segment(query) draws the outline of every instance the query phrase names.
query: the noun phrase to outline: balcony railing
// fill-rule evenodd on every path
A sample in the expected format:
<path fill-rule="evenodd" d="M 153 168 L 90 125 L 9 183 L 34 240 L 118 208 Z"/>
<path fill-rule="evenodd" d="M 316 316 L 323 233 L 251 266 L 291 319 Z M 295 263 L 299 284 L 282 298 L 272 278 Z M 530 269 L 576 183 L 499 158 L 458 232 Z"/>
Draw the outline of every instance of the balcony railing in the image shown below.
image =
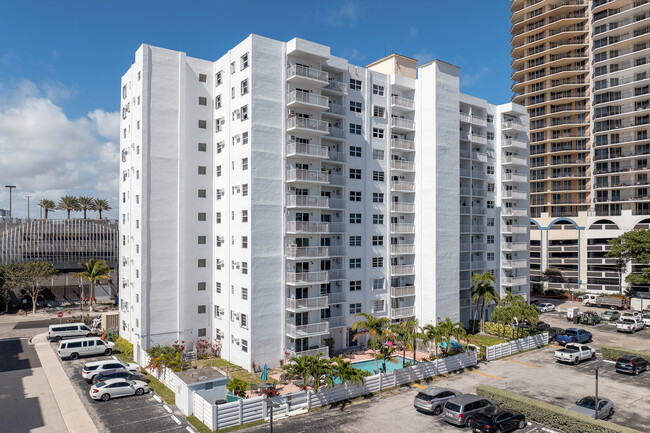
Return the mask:
<path fill-rule="evenodd" d="M 415 142 L 411 140 L 402 139 L 396 138 L 392 138 L 391 141 L 391 147 L 392 149 L 401 150 L 405 150 L 414 151 L 415 149 Z"/>
<path fill-rule="evenodd" d="M 330 135 L 326 136 L 330 138 L 345 139 L 345 134 L 346 134 L 344 129 L 336 127 L 329 127 L 328 132 L 329 130 L 329 134 Z"/>
<path fill-rule="evenodd" d="M 502 262 L 502 267 L 507 268 L 511 268 L 515 269 L 522 268 L 526 268 L 527 266 L 527 261 L 525 260 L 511 260 L 509 261 L 507 260 Z"/>
<path fill-rule="evenodd" d="M 414 100 L 394 95 L 391 98 L 391 103 L 392 105 L 409 109 L 414 109 L 415 105 Z"/>
<path fill-rule="evenodd" d="M 415 286 L 402 286 L 400 287 L 391 287 L 391 297 L 401 297 L 414 296 L 415 294 Z"/>
<path fill-rule="evenodd" d="M 296 169 L 292 169 L 287 171 L 287 175 L 286 180 L 289 181 L 311 182 L 326 183 L 330 183 L 330 176 L 328 172 L 314 170 Z"/>
<path fill-rule="evenodd" d="M 325 134 L 328 133 L 328 123 L 324 121 L 319 120 L 310 118 L 298 117 L 289 117 L 287 120 L 287 129 L 291 130 L 297 128 L 309 130 Z"/>
<path fill-rule="evenodd" d="M 516 251 L 525 251 L 529 248 L 527 243 L 509 243 L 507 242 L 502 244 L 502 248 L 503 250 Z"/>
<path fill-rule="evenodd" d="M 346 302 L 346 293 L 344 292 L 338 292 L 334 293 L 329 293 L 328 295 L 329 299 L 328 300 L 329 304 L 340 304 Z"/>
<path fill-rule="evenodd" d="M 410 317 L 415 315 L 415 308 L 414 306 L 412 307 L 411 307 L 392 308 L 391 313 L 391 317 L 396 318 L 403 318 Z"/>
<path fill-rule="evenodd" d="M 288 195 L 287 198 L 287 207 L 294 207 L 317 208 L 329 208 L 329 198 L 320 196 L 296 195 Z"/>
<path fill-rule="evenodd" d="M 391 212 L 410 213 L 414 213 L 415 209 L 415 204 L 411 203 L 404 203 L 395 202 L 391 203 Z"/>
<path fill-rule="evenodd" d="M 315 272 L 287 272 L 287 284 L 310 284 L 325 283 L 329 282 L 329 276 L 328 271 L 319 271 Z"/>
<path fill-rule="evenodd" d="M 415 122 L 411 120 L 394 117 L 392 118 L 391 119 L 391 127 L 396 128 L 400 128 L 404 129 L 413 130 L 415 129 Z"/>
<path fill-rule="evenodd" d="M 325 109 L 329 108 L 328 102 L 328 98 L 324 96 L 310 92 L 296 90 L 289 93 L 287 99 L 287 104 L 290 105 L 296 103 L 300 103 L 314 106 L 319 107 Z"/>
<path fill-rule="evenodd" d="M 503 129 L 513 129 L 519 131 L 526 132 L 527 130 L 527 126 L 522 123 L 516 121 L 508 120 L 503 123 Z"/>
<path fill-rule="evenodd" d="M 329 158 L 329 152 L 327 148 L 319 145 L 309 144 L 303 143 L 299 143 L 292 141 L 287 144 L 287 156 L 301 156 L 310 157 L 325 158 Z"/>
<path fill-rule="evenodd" d="M 528 160 L 524 158 L 522 158 L 511 156 L 507 156 L 503 159 L 504 164 L 509 164 L 527 166 L 528 164 Z"/>
<path fill-rule="evenodd" d="M 286 231 L 289 233 L 329 233 L 330 227 L 330 223 L 317 222 L 290 221 L 286 223 Z"/>
<path fill-rule="evenodd" d="M 520 209 L 504 208 L 502 211 L 501 215 L 504 216 L 521 216 L 523 217 L 528 215 L 528 211 L 524 209 Z"/>
<path fill-rule="evenodd" d="M 394 244 L 392 245 L 391 246 L 391 254 L 414 254 L 415 252 L 415 246 L 412 244 Z"/>
<path fill-rule="evenodd" d="M 528 198 L 528 197 L 527 193 L 523 192 L 519 192 L 510 190 L 503 192 L 502 198 L 509 199 L 513 199 L 524 200 Z"/>
<path fill-rule="evenodd" d="M 329 82 L 324 88 L 325 89 L 336 92 L 344 94 L 347 94 L 347 85 L 344 83 L 334 80 L 330 79 Z"/>
<path fill-rule="evenodd" d="M 501 231 L 502 233 L 523 234 L 527 233 L 528 228 L 526 226 L 508 225 L 502 225 L 501 227 Z"/>
<path fill-rule="evenodd" d="M 329 353 L 328 347 L 320 347 L 318 348 L 300 351 L 297 352 L 291 349 L 287 349 L 290 358 L 293 357 L 298 357 L 307 356 L 312 357 L 316 356 L 320 353 L 322 356 L 322 358 L 327 358 Z"/>
<path fill-rule="evenodd" d="M 501 284 L 504 285 L 522 285 L 526 284 L 527 277 L 504 277 L 502 278 L 501 279 Z"/>
<path fill-rule="evenodd" d="M 415 190 L 415 184 L 414 182 L 392 181 L 391 184 L 391 190 L 393 191 L 410 192 L 414 192 Z"/>
<path fill-rule="evenodd" d="M 290 79 L 297 77 L 305 78 L 325 83 L 328 83 L 328 73 L 325 71 L 323 71 L 309 67 L 298 65 L 293 65 L 288 68 L 287 74 L 287 78 Z"/>
<path fill-rule="evenodd" d="M 329 322 L 319 322 L 321 323 L 316 323 L 304 325 L 286 324 L 286 334 L 291 337 L 296 338 L 303 338 L 313 336 L 328 334 L 329 332 Z"/>
<path fill-rule="evenodd" d="M 409 223 L 394 223 L 390 225 L 391 231 L 391 233 L 414 233 L 415 231 L 415 224 Z"/>
<path fill-rule="evenodd" d="M 344 316 L 333 316 L 328 318 L 326 319 L 328 320 L 330 329 L 334 328 L 345 327 L 346 327 L 346 321 Z"/>
<path fill-rule="evenodd" d="M 415 170 L 415 163 L 409 161 L 391 160 L 391 169 L 396 170 L 404 171 L 408 171 L 410 172 Z"/>
<path fill-rule="evenodd" d="M 413 265 L 394 265 L 392 266 L 391 267 L 391 275 L 395 276 L 398 275 L 413 275 L 415 272 L 415 266 Z"/>
<path fill-rule="evenodd" d="M 323 114 L 334 114 L 344 116 L 347 114 L 344 108 L 341 104 L 337 104 L 329 102 L 329 110 L 328 110 Z"/>
<path fill-rule="evenodd" d="M 314 310 L 327 308 L 328 304 L 328 296 L 319 296 L 321 297 L 305 298 L 304 299 L 288 298 L 286 300 L 286 309 L 291 311 L 310 310 Z"/>
<path fill-rule="evenodd" d="M 527 179 L 525 175 L 520 175 L 512 173 L 507 173 L 503 175 L 503 180 L 506 181 L 519 182 L 523 182 L 523 183 L 527 182 Z"/>
<path fill-rule="evenodd" d="M 529 145 L 524 141 L 514 139 L 510 138 L 508 138 L 504 140 L 504 147 L 515 147 L 521 149 L 528 149 Z"/>
<path fill-rule="evenodd" d="M 298 247 L 294 245 L 289 245 L 287 248 L 287 258 L 320 258 L 329 257 L 330 253 L 330 247 L 325 246 L 303 247 Z"/>

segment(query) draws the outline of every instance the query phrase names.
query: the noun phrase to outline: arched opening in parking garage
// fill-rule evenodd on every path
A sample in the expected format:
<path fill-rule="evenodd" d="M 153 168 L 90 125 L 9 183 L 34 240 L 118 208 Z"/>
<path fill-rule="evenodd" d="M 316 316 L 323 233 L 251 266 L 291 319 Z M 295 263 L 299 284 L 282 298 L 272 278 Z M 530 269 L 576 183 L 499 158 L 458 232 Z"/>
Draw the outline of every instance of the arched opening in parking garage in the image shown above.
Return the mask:
<path fill-rule="evenodd" d="M 546 266 L 544 270 L 550 268 L 554 268 L 561 272 L 562 276 L 561 281 L 556 279 L 547 283 L 547 289 L 574 290 L 579 287 L 580 279 L 580 254 L 579 250 L 580 246 L 581 228 L 573 220 L 566 218 L 556 218 L 548 227 L 546 245 Z"/>

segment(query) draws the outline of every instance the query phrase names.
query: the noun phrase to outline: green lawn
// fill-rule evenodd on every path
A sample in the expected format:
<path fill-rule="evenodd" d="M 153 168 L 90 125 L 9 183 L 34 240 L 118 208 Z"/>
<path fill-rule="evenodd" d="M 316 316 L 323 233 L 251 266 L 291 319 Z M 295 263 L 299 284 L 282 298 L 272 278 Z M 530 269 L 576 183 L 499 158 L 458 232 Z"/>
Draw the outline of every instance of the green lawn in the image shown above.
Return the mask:
<path fill-rule="evenodd" d="M 239 366 L 220 358 L 211 359 L 204 359 L 192 362 L 192 364 L 200 368 L 214 366 L 225 372 L 227 372 L 231 378 L 236 378 L 256 386 L 261 382 L 260 375 L 251 373 Z"/>
<path fill-rule="evenodd" d="M 507 340 L 499 339 L 497 336 L 485 334 L 476 334 L 471 339 L 471 343 L 475 344 L 479 346 L 492 346 L 509 341 Z"/>

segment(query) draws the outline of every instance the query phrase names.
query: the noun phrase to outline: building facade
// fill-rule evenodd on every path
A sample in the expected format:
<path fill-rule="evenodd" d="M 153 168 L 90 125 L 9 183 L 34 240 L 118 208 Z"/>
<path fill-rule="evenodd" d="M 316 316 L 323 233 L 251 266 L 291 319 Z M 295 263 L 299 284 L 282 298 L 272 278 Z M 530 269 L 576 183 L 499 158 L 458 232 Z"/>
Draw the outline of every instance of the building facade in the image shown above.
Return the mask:
<path fill-rule="evenodd" d="M 513 101 L 526 106 L 530 115 L 531 149 L 531 280 L 541 288 L 542 273 L 549 267 L 560 269 L 568 279 L 570 289 L 597 291 L 619 291 L 619 278 L 614 259 L 604 257 L 608 249 L 607 240 L 633 228 L 647 225 L 650 208 L 650 197 L 648 193 L 648 157 L 649 94 L 650 4 L 646 1 L 608 0 L 541 0 L 513 0 L 511 7 Z M 568 285 L 551 282 L 551 287 Z M 627 269 L 626 274 L 634 270 L 634 265 Z"/>
<path fill-rule="evenodd" d="M 248 368 L 253 361 L 275 365 L 288 356 L 328 352 L 326 340 L 332 338 L 336 350 L 359 344 L 350 328 L 361 311 L 398 321 L 416 317 L 421 325 L 449 318 L 467 322 L 472 318 L 470 273 L 493 271 L 501 288 L 528 296 L 528 116 L 522 107 L 511 103 L 499 106 L 459 93 L 459 68 L 437 60 L 416 68 L 416 60 L 394 54 L 363 68 L 331 55 L 329 47 L 299 39 L 283 42 L 252 35 L 215 62 L 187 57 L 184 53 L 144 45 L 136 52 L 135 62 L 122 79 L 120 214 L 121 334 L 141 349 L 178 340 L 217 339 L 223 341 L 222 357 Z"/>

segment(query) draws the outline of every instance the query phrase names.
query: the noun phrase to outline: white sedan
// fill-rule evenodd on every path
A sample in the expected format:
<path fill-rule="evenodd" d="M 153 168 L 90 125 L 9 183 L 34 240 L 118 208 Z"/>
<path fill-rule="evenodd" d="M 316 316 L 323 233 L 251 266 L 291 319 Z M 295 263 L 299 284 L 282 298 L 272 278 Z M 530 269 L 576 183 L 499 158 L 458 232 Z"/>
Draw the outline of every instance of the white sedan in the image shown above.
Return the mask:
<path fill-rule="evenodd" d="M 107 401 L 113 398 L 135 395 L 141 395 L 150 391 L 146 382 L 139 380 L 110 379 L 106 381 L 98 383 L 92 386 L 89 393 L 92 399 L 98 400 Z"/>
<path fill-rule="evenodd" d="M 541 313 L 556 311 L 555 310 L 555 308 L 554 304 L 550 303 L 540 303 L 542 304 L 538 304 L 537 307 Z"/>

